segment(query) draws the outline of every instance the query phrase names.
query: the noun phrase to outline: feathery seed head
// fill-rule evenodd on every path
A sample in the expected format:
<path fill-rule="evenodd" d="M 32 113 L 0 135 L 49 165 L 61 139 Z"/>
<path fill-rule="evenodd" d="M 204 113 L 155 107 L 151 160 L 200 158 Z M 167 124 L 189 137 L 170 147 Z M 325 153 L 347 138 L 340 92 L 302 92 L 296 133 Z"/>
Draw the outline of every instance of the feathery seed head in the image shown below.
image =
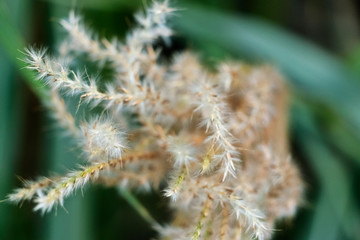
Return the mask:
<path fill-rule="evenodd" d="M 83 123 L 81 127 L 82 132 L 84 137 L 84 150 L 88 153 L 90 161 L 107 161 L 113 159 L 121 158 L 122 154 L 127 147 L 127 142 L 125 133 L 121 131 L 117 125 L 108 119 L 96 118 L 87 123 Z"/>
<path fill-rule="evenodd" d="M 138 26 L 128 33 L 124 41 L 100 39 L 84 26 L 82 18 L 71 12 L 69 18 L 60 22 L 68 36 L 61 48 L 60 57 L 48 57 L 45 49 L 35 50 L 31 48 L 25 50 L 28 68 L 37 72 L 39 80 L 44 81 L 51 89 L 48 107 L 53 113 L 54 118 L 80 143 L 88 161 L 86 165 L 62 177 L 25 182 L 24 188 L 16 190 L 8 196 L 8 200 L 17 203 L 24 200 L 32 200 L 36 203 L 35 210 L 45 213 L 64 204 L 64 199 L 92 182 L 125 188 L 150 189 L 159 187 L 161 181 L 168 182 L 163 196 L 171 198 L 171 206 L 176 210 L 172 224 L 165 226 L 155 225 L 163 239 L 269 239 L 272 233 L 271 228 L 279 218 L 292 217 L 300 203 L 303 189 L 298 170 L 289 157 L 286 129 L 286 95 L 280 74 L 268 66 L 256 67 L 233 61 L 220 64 L 217 72 L 210 72 L 200 62 L 197 56 L 190 51 L 176 54 L 171 62 L 159 61 L 162 52 L 154 46 L 159 38 L 168 40 L 172 33 L 167 21 L 175 10 L 167 1 L 155 2 L 151 6 L 135 16 Z M 101 76 L 95 79 L 63 61 L 68 58 L 74 59 L 83 54 L 100 66 L 105 62 L 110 64 L 114 71 L 114 78 L 103 87 Z M 87 110 L 82 119 L 93 119 L 78 125 L 75 117 L 68 112 L 65 103 L 69 95 L 79 98 L 81 104 L 102 109 L 101 117 Z M 119 126 L 123 120 L 128 121 L 126 133 Z"/>

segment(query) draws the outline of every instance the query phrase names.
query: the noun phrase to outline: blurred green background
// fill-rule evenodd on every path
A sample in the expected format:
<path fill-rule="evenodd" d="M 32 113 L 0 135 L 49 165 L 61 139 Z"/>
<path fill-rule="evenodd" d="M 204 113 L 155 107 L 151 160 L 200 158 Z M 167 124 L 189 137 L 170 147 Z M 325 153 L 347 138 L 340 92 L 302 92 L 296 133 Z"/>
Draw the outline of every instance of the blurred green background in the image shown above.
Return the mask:
<path fill-rule="evenodd" d="M 167 54 L 189 47 L 201 53 L 205 62 L 213 64 L 222 59 L 234 58 L 259 64 L 269 63 L 279 68 L 286 77 L 292 93 L 290 116 L 290 133 L 292 152 L 301 170 L 306 186 L 305 204 L 299 211 L 295 219 L 281 222 L 273 239 L 320 240 L 360 239 L 360 193 L 359 189 L 360 159 L 360 4 L 355 0 L 225 0 L 178 1 L 173 4 L 181 9 L 171 21 L 177 33 L 171 46 L 164 46 Z M 28 180 L 55 172 L 63 173 L 72 168 L 80 161 L 70 139 L 63 134 L 41 103 L 45 89 L 33 80 L 33 74 L 24 68 L 21 51 L 28 45 L 48 46 L 51 52 L 56 52 L 56 48 L 65 35 L 57 21 L 68 16 L 69 10 L 74 8 L 85 17 L 85 22 L 103 37 L 122 36 L 134 23 L 132 15 L 136 10 L 144 6 L 144 1 L 126 0 L 0 0 L 0 199 L 22 184 L 17 175 Z M 115 189 L 108 189 L 97 186 L 86 189 L 83 197 L 81 192 L 65 201 L 66 211 L 62 209 L 43 216 L 32 211 L 33 204 L 25 203 L 20 207 L 0 202 L 0 239 L 149 239 L 157 235 L 147 223 Z M 167 207 L 167 202 L 157 193 L 148 194 L 134 193 L 136 198 L 147 208 L 157 221 L 165 224 L 171 217 L 171 212 Z"/>

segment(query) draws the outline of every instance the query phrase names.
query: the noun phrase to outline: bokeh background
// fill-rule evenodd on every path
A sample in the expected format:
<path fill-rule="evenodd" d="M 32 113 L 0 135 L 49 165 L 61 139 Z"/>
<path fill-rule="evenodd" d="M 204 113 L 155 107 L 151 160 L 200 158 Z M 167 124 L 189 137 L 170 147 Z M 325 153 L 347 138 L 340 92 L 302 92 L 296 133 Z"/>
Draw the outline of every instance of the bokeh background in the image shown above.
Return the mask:
<path fill-rule="evenodd" d="M 290 137 L 293 156 L 301 169 L 306 186 L 305 202 L 295 219 L 280 222 L 273 239 L 320 240 L 347 240 L 360 239 L 360 190 L 359 186 L 360 162 L 360 4 L 355 0 L 204 0 L 183 1 L 179 0 L 174 3 L 180 10 L 171 21 L 177 33 L 170 46 L 164 46 L 164 54 L 170 54 L 188 47 L 200 53 L 205 63 L 211 65 L 222 59 L 234 58 L 257 64 L 268 63 L 277 67 L 286 76 L 291 93 L 290 124 Z M 62 133 L 41 103 L 41 98 L 44 88 L 34 82 L 33 74 L 24 68 L 22 51 L 26 45 L 48 46 L 51 52 L 56 53 L 56 48 L 65 35 L 58 23 L 61 18 L 67 17 L 70 9 L 75 9 L 85 17 L 85 22 L 103 37 L 123 37 L 127 29 L 134 24 L 133 13 L 144 6 L 147 1 L 135 0 L 0 0 L 0 199 L 4 199 L 16 187 L 21 186 L 21 179 L 31 179 L 54 172 L 64 173 L 68 169 L 75 168 L 79 159 L 72 141 Z M 171 220 L 171 211 L 167 207 L 167 202 L 156 192 L 150 194 L 138 193 L 126 193 L 93 185 L 65 201 L 66 210 L 60 209 L 44 216 L 32 210 L 32 203 L 25 203 L 18 207 L 5 202 L 0 202 L 0 239 L 39 239 L 44 240 L 71 239 L 150 239 L 156 235 L 144 218 L 139 215 L 139 207 L 130 205 L 141 203 L 161 224 Z M 131 202 L 131 197 L 136 197 L 136 201 Z"/>

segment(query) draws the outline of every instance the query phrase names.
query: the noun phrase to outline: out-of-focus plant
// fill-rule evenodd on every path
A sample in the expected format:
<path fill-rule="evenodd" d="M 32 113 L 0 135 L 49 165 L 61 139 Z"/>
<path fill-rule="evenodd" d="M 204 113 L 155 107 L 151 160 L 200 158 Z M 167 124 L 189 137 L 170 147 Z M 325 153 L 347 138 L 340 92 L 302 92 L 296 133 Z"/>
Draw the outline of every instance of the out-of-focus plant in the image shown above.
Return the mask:
<path fill-rule="evenodd" d="M 228 55 L 240 56 L 253 61 L 265 61 L 270 62 L 280 68 L 286 75 L 293 94 L 291 120 L 292 139 L 299 155 L 303 161 L 315 174 L 314 179 L 308 180 L 310 192 L 318 194 L 319 200 L 309 199 L 312 213 L 302 219 L 302 224 L 310 228 L 306 231 L 296 232 L 299 239 L 335 239 L 339 238 L 358 239 L 359 233 L 357 226 L 360 221 L 358 196 L 352 183 L 358 174 L 360 159 L 360 153 L 358 147 L 360 140 L 360 112 L 358 106 L 360 99 L 360 88 L 357 77 L 343 61 L 311 43 L 291 34 L 268 22 L 251 16 L 238 16 L 187 2 L 186 8 L 190 10 L 183 13 L 184 19 L 176 22 L 179 31 L 195 42 L 197 47 L 202 47 L 204 53 L 208 55 L 215 53 L 221 57 Z M 320 189 L 314 189 L 316 179 L 320 183 Z M 221 34 L 215 29 L 221 29 Z M 213 26 L 208 28 L 203 26 Z"/>

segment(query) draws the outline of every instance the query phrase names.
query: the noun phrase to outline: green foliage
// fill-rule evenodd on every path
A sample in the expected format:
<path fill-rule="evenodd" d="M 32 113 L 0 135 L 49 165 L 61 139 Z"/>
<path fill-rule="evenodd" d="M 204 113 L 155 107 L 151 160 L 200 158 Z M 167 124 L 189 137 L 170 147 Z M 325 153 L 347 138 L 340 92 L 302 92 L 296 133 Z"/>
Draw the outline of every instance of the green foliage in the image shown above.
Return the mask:
<path fill-rule="evenodd" d="M 360 219 L 356 196 L 351 188 L 355 172 L 348 167 L 349 163 L 359 169 L 359 158 L 358 147 L 360 136 L 360 113 L 358 105 L 360 101 L 360 87 L 354 73 L 346 65 L 343 61 L 310 43 L 283 30 L 263 20 L 251 17 L 238 16 L 189 4 L 183 18 L 177 22 L 178 30 L 197 43 L 197 47 L 205 46 L 204 53 L 208 55 L 212 48 L 221 49 L 232 56 L 240 56 L 251 60 L 272 63 L 282 70 L 289 80 L 291 88 L 296 97 L 301 104 L 301 108 L 295 105 L 292 112 L 292 126 L 293 140 L 301 153 L 298 153 L 311 168 L 320 184 L 320 189 L 316 190 L 319 195 L 313 214 L 309 219 L 312 223 L 308 235 L 304 235 L 304 239 L 337 239 L 341 235 L 353 240 L 358 234 L 356 226 Z M 312 181 L 305 179 L 309 185 L 313 185 Z"/>
<path fill-rule="evenodd" d="M 360 221 L 359 206 L 360 198 L 356 177 L 360 172 L 360 111 L 359 107 L 360 99 L 359 75 L 351 71 L 350 67 L 358 72 L 358 57 L 355 53 L 350 59 L 350 66 L 344 60 L 289 32 L 255 16 L 250 17 L 209 8 L 206 1 L 198 5 L 179 3 L 181 10 L 174 22 L 180 36 L 185 36 L 187 41 L 195 44 L 194 49 L 201 49 L 206 59 L 216 59 L 230 56 L 254 61 L 274 64 L 284 72 L 294 95 L 294 102 L 291 113 L 291 135 L 295 155 L 304 172 L 304 178 L 308 186 L 307 207 L 299 212 L 299 217 L 295 221 L 290 232 L 286 234 L 279 234 L 278 239 L 359 239 L 360 234 L 358 228 Z M 23 129 L 30 126 L 22 121 L 26 100 L 17 78 L 20 74 L 40 100 L 46 98 L 46 91 L 39 81 L 34 81 L 33 74 L 23 68 L 25 64 L 18 59 L 23 57 L 20 52 L 28 42 L 19 30 L 18 24 L 26 24 L 27 19 L 23 16 L 35 15 L 35 11 L 30 6 L 29 1 L 23 0 L 11 4 L 1 1 L 0 6 L 0 24 L 1 28 L 0 41 L 0 69 L 2 73 L 0 108 L 0 198 L 4 198 L 17 183 L 13 176 L 20 172 L 22 162 L 17 151 L 24 151 Z M 92 239 L 94 231 L 102 231 L 96 227 L 101 220 L 91 220 L 93 212 L 101 212 L 106 205 L 102 202 L 90 199 L 90 205 L 97 210 L 89 211 L 89 206 L 74 207 L 82 204 L 78 197 L 69 203 L 68 214 L 60 208 L 58 217 L 50 216 L 43 219 L 36 215 L 34 224 L 30 225 L 18 219 L 29 219 L 30 209 L 26 207 L 20 211 L 4 203 L 0 204 L 0 239 L 25 239 L 29 237 L 37 239 L 56 239 L 60 237 L 70 239 Z M 85 13 L 100 16 L 104 14 L 108 16 L 108 32 L 118 32 L 115 15 L 108 12 L 129 12 L 137 8 L 142 1 L 93 1 L 80 1 L 79 5 Z M 65 163 L 62 154 L 65 148 L 67 139 L 63 138 L 61 143 L 50 141 L 42 146 L 39 155 L 49 159 L 54 170 L 60 166 L 71 168 L 71 155 Z M 46 6 L 54 14 L 59 7 L 66 10 L 72 6 L 71 1 L 53 1 L 46 2 L 33 1 L 34 6 Z M 151 221 L 149 216 L 129 193 L 123 191 L 122 195 L 144 215 L 145 220 Z M 46 38 L 56 38 L 58 32 L 52 30 Z M 110 239 L 120 238 L 115 233 L 105 235 Z M 270 11 L 261 7 L 261 11 L 274 16 Z M 16 212 L 22 217 L 17 218 L 10 216 Z M 236 3 L 225 3 L 228 9 Z M 47 133 L 43 138 L 56 138 Z M 122 206 L 118 206 L 117 211 L 121 212 Z M 33 172 L 42 170 L 37 167 Z M 57 29 L 54 22 L 52 29 Z M 44 226 L 50 230 L 44 231 Z"/>

